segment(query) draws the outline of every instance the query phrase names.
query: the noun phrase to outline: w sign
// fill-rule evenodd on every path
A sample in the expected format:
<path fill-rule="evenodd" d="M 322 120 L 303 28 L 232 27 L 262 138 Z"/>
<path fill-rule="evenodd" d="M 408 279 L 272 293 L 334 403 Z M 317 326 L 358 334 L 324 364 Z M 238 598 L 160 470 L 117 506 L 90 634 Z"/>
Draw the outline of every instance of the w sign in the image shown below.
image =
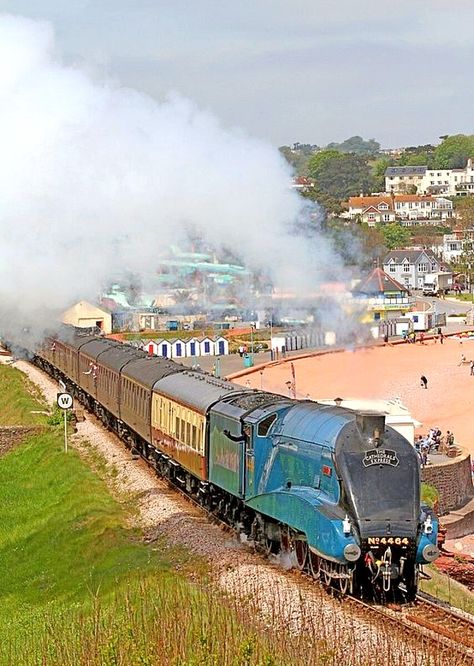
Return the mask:
<path fill-rule="evenodd" d="M 63 392 L 64 393 L 58 393 L 57 396 L 57 403 L 59 408 L 65 410 L 69 409 L 72 407 L 73 403 L 73 398 L 71 394 Z"/>

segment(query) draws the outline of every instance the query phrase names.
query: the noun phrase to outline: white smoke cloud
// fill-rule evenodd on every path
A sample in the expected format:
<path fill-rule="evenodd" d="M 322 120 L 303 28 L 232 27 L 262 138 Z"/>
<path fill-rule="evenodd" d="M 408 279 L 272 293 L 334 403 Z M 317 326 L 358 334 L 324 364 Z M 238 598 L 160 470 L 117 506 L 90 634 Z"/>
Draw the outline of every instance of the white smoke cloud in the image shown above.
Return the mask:
<path fill-rule="evenodd" d="M 175 95 L 160 104 L 145 95 L 109 81 L 98 83 L 78 69 L 63 65 L 55 53 L 53 30 L 49 24 L 0 14 L 0 301 L 3 314 L 8 310 L 10 319 L 44 307 L 62 309 L 82 298 L 93 299 L 120 267 L 140 273 L 154 271 L 157 255 L 170 243 L 178 243 L 190 228 L 214 246 L 233 247 L 250 268 L 262 268 L 278 286 L 286 288 L 310 284 L 312 289 L 335 259 L 327 243 L 299 238 L 290 230 L 303 213 L 301 199 L 289 188 L 290 170 L 275 149 L 238 131 L 225 130 L 211 113 L 198 109 L 192 102 Z"/>

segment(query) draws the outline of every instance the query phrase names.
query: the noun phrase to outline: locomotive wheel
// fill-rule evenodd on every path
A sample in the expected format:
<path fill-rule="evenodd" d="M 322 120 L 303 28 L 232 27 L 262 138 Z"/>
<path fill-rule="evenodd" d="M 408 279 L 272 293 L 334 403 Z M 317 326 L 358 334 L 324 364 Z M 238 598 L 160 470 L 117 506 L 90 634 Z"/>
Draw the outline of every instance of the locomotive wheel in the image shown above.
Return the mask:
<path fill-rule="evenodd" d="M 319 579 L 320 575 L 320 561 L 318 556 L 314 554 L 311 550 L 309 550 L 308 557 L 309 570 L 311 574 L 314 579 Z"/>
<path fill-rule="evenodd" d="M 308 545 L 306 541 L 297 538 L 297 535 L 293 533 L 292 535 L 290 532 L 290 552 L 292 552 L 294 561 L 298 570 L 303 570 L 306 564 L 308 556 Z"/>
<path fill-rule="evenodd" d="M 327 586 L 329 586 L 331 585 L 332 577 L 330 572 L 325 568 L 323 570 L 324 577 L 324 581 Z"/>
<path fill-rule="evenodd" d="M 339 579 L 339 587 L 342 594 L 345 595 L 347 592 L 349 584 L 349 578 L 341 577 Z M 340 565 L 339 569 L 339 573 L 342 574 L 348 574 L 347 569 L 344 565 Z"/>

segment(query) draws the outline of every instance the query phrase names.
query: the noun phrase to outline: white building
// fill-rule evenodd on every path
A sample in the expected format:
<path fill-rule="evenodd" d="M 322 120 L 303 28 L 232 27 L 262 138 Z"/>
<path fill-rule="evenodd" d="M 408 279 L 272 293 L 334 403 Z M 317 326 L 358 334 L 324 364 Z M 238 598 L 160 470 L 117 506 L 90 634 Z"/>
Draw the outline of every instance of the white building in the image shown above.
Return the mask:
<path fill-rule="evenodd" d="M 453 217 L 453 202 L 449 199 L 442 197 L 438 197 L 427 195 L 400 195 L 394 197 L 395 213 L 399 219 L 406 223 L 404 226 L 410 226 L 410 223 L 421 221 L 428 223 L 432 220 L 445 220 Z"/>
<path fill-rule="evenodd" d="M 474 246 L 474 229 L 461 230 L 456 228 L 452 234 L 445 234 L 443 237 L 443 244 L 442 253 L 443 259 L 447 262 L 457 262 L 465 252 L 471 252 Z"/>
<path fill-rule="evenodd" d="M 112 316 L 110 312 L 104 308 L 93 305 L 86 301 L 80 301 L 62 314 L 61 319 L 63 323 L 83 328 L 96 327 L 105 334 L 110 334 L 112 331 Z"/>
<path fill-rule="evenodd" d="M 404 226 L 411 226 L 417 224 L 434 224 L 438 221 L 454 217 L 452 201 L 446 198 L 426 195 L 391 194 L 393 195 L 349 197 L 349 219 L 358 219 L 372 227 L 378 224 L 384 224 L 400 220 Z"/>
<path fill-rule="evenodd" d="M 472 159 L 469 159 L 465 168 L 451 169 L 430 169 L 426 166 L 406 167 L 388 167 L 385 173 L 385 190 L 390 193 L 406 193 L 411 186 L 416 187 L 417 194 L 427 194 L 452 196 L 459 195 L 474 194 L 474 167 Z"/>
<path fill-rule="evenodd" d="M 383 269 L 386 274 L 390 276 L 409 289 L 422 289 L 425 275 L 432 273 L 436 273 L 445 270 L 445 266 L 436 256 L 431 250 L 423 249 L 416 250 L 392 250 L 383 258 Z"/>

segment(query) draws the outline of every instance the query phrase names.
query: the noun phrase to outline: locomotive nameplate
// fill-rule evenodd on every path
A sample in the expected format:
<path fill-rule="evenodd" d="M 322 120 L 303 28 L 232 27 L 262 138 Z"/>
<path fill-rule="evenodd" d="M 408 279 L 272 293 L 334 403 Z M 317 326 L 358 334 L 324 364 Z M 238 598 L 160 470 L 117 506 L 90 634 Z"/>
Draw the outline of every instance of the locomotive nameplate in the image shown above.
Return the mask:
<path fill-rule="evenodd" d="M 367 537 L 367 545 L 371 546 L 386 545 L 399 545 L 406 546 L 410 545 L 410 539 L 407 537 L 395 537 L 389 536 L 391 537 Z"/>
<path fill-rule="evenodd" d="M 395 451 L 387 449 L 372 449 L 367 451 L 366 451 L 363 459 L 363 463 L 364 467 L 367 467 L 375 465 L 389 465 L 395 467 L 399 465 L 399 460 Z"/>

